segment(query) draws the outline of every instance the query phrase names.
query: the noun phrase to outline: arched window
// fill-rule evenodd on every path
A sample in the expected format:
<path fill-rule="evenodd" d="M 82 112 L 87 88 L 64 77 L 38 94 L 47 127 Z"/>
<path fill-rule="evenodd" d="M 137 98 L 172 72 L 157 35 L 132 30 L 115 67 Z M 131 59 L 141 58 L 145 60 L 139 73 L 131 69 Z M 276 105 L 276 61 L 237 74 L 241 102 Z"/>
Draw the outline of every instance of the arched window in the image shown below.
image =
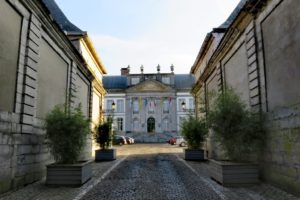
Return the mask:
<path fill-rule="evenodd" d="M 147 130 L 150 134 L 151 133 L 155 132 L 155 119 L 153 117 L 149 117 L 147 121 Z"/>

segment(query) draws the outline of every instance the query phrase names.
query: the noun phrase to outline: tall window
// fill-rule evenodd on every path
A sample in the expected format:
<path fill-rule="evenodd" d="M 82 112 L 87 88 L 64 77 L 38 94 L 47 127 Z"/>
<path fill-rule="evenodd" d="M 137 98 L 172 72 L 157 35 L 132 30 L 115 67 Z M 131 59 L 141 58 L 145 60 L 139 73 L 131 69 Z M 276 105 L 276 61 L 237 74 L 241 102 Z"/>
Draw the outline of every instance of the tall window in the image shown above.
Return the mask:
<path fill-rule="evenodd" d="M 163 122 L 163 128 L 162 126 L 163 131 L 168 131 L 169 129 L 169 120 L 168 119 L 164 119 Z"/>
<path fill-rule="evenodd" d="M 185 103 L 185 99 L 183 98 L 179 99 L 178 100 L 178 111 L 182 111 L 181 112 L 183 111 L 182 104 L 184 101 Z"/>
<path fill-rule="evenodd" d="M 113 100 L 107 100 L 106 103 L 107 101 L 106 106 L 106 110 L 112 110 L 112 106 Z"/>
<path fill-rule="evenodd" d="M 120 112 L 118 113 L 123 112 L 124 112 L 124 100 L 120 99 L 118 100 L 117 101 L 117 112 Z"/>
<path fill-rule="evenodd" d="M 133 103 L 133 113 L 138 113 L 139 111 L 139 104 L 138 100 L 134 100 Z"/>
<path fill-rule="evenodd" d="M 195 99 L 191 98 L 189 100 L 189 109 L 194 109 L 194 100 Z"/>
<path fill-rule="evenodd" d="M 123 118 L 117 118 L 117 130 L 119 131 L 123 131 Z"/>
<path fill-rule="evenodd" d="M 149 113 L 154 113 L 155 109 L 156 104 L 155 106 L 155 100 L 150 100 L 149 107 Z"/>
<path fill-rule="evenodd" d="M 136 117 L 133 122 L 133 131 L 137 132 L 139 129 L 139 121 Z"/>
<path fill-rule="evenodd" d="M 164 100 L 163 103 L 163 111 L 164 113 L 168 113 L 169 111 L 169 101 L 168 100 Z"/>

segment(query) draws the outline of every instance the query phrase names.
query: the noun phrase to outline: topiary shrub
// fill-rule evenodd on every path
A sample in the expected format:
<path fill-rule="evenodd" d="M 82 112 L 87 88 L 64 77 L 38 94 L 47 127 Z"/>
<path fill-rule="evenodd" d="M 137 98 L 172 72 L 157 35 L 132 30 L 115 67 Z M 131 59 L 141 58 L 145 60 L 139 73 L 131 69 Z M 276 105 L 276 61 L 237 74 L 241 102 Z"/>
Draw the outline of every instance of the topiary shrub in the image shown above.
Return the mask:
<path fill-rule="evenodd" d="M 208 134 L 208 129 L 206 123 L 207 122 L 203 119 L 198 119 L 191 115 L 185 120 L 184 120 L 181 126 L 182 130 L 181 131 L 182 135 L 187 142 L 189 150 L 190 149 L 199 149 L 206 138 Z"/>
<path fill-rule="evenodd" d="M 248 160 L 250 155 L 257 154 L 262 148 L 264 144 L 265 136 L 265 132 L 263 126 L 263 117 L 258 113 L 256 113 L 246 108 L 246 106 L 240 99 L 238 95 L 234 93 L 233 89 L 226 89 L 223 93 L 218 96 L 214 102 L 213 108 L 209 111 L 208 115 L 208 119 L 209 125 L 214 132 L 214 136 L 216 140 L 221 146 L 225 152 L 225 154 L 229 159 L 234 160 L 244 161 Z"/>
<path fill-rule="evenodd" d="M 80 106 L 73 111 L 70 110 L 67 105 L 63 106 L 55 106 L 55 108 L 47 114 L 46 119 L 46 136 L 50 141 L 49 145 L 53 156 L 57 163 L 70 164 L 76 163 L 81 152 L 84 146 L 86 141 L 86 137 L 90 132 L 90 125 L 89 120 L 85 119 L 80 109 Z"/>

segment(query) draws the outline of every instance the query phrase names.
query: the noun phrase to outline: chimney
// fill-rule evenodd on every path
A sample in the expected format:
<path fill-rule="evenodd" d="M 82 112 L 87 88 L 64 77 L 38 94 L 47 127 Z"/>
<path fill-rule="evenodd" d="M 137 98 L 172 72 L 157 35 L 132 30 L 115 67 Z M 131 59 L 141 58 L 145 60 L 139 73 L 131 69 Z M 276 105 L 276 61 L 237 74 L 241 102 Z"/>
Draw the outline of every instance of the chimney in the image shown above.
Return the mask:
<path fill-rule="evenodd" d="M 124 76 L 129 75 L 130 70 L 130 66 L 126 67 L 128 68 L 121 68 L 121 75 Z"/>

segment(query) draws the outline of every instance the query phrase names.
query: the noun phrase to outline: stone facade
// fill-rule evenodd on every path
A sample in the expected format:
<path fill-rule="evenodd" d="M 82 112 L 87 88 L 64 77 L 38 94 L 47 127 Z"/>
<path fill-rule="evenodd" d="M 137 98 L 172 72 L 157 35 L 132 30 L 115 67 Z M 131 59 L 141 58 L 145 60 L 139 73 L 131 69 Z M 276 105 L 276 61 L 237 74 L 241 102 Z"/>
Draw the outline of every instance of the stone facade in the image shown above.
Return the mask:
<path fill-rule="evenodd" d="M 261 164 L 263 179 L 290 192 L 300 196 L 299 182 L 300 178 L 300 164 L 299 129 L 300 125 L 299 111 L 300 99 L 299 95 L 300 75 L 298 51 L 300 47 L 299 30 L 300 32 L 299 20 L 300 2 L 291 0 L 262 0 L 256 1 L 242 0 L 225 23 L 220 28 L 224 28 L 221 40 L 213 39 L 216 43 L 204 43 L 190 73 L 197 75 L 196 84 L 193 89 L 196 100 L 197 108 L 203 107 L 208 111 L 212 100 L 208 97 L 211 91 L 221 92 L 226 85 L 235 89 L 245 103 L 253 110 L 267 112 L 267 143 L 264 152 L 264 158 Z M 219 157 L 218 149 L 213 141 L 208 140 L 209 157 Z M 213 52 L 205 51 L 210 48 L 214 48 Z M 203 114 L 197 109 L 197 115 Z"/>
<path fill-rule="evenodd" d="M 77 88 L 79 87 L 78 81 L 79 77 L 85 80 L 85 93 L 78 98 L 80 102 L 86 101 L 86 106 L 82 108 L 87 110 L 87 117 L 90 117 L 91 91 L 92 80 L 94 79 L 93 75 L 86 66 L 86 62 L 73 45 L 60 27 L 54 21 L 53 16 L 49 15 L 49 10 L 44 1 L 18 0 L 4 0 L 0 2 L 0 23 L 1 27 L 0 34 L 0 127 L 0 193 L 7 191 L 13 188 L 17 188 L 41 179 L 45 174 L 45 165 L 53 161 L 47 145 L 48 141 L 45 139 L 44 122 L 43 120 L 47 112 L 51 110 L 55 104 L 63 104 L 68 101 L 73 108 L 76 102 L 75 96 L 78 96 Z M 4 81 L 8 79 L 12 81 Z"/>
<path fill-rule="evenodd" d="M 108 76 L 104 77 L 104 86 L 108 93 L 105 97 L 106 110 L 105 115 L 114 117 L 114 126 L 117 134 L 133 137 L 138 142 L 165 142 L 171 137 L 180 134 L 180 124 L 190 113 L 194 114 L 194 99 L 190 93 L 190 90 L 194 82 L 193 76 L 189 75 L 175 75 L 174 73 L 138 74 L 131 74 L 128 72 L 125 73 L 123 68 L 123 76 Z M 117 107 L 113 111 L 111 106 L 113 102 Z M 186 103 L 186 109 L 182 109 L 182 102 Z"/>

